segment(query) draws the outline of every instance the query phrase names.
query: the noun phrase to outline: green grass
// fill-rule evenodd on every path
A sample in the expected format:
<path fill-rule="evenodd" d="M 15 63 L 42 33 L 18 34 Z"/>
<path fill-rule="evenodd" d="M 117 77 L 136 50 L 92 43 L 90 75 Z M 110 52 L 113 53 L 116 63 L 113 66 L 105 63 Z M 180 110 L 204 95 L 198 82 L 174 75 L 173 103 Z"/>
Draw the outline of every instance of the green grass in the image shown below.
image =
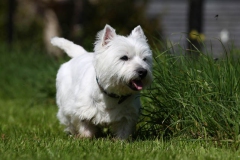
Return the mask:
<path fill-rule="evenodd" d="M 125 141 L 117 141 L 110 138 L 90 139 L 76 139 L 65 134 L 56 117 L 57 107 L 55 103 L 55 77 L 60 64 L 68 58 L 56 60 L 47 56 L 42 52 L 38 52 L 33 49 L 28 51 L 14 50 L 10 53 L 3 46 L 0 50 L 0 159 L 96 159 L 190 159 L 239 159 L 240 153 L 238 149 L 239 141 L 239 84 L 240 74 L 239 61 L 230 58 L 217 61 L 212 60 L 212 58 L 202 55 L 197 61 L 187 59 L 182 56 L 172 56 L 155 52 L 157 55 L 154 66 L 154 83 L 150 89 L 144 93 L 142 97 L 143 103 L 143 113 L 133 140 Z"/>
<path fill-rule="evenodd" d="M 212 57 L 201 54 L 197 60 L 182 56 L 175 56 L 160 54 L 156 57 L 154 72 L 155 77 L 152 87 L 145 95 L 147 105 L 144 106 L 145 109 L 143 123 L 146 123 L 146 134 L 149 134 L 153 136 L 178 136 L 190 138 L 199 138 L 209 140 L 233 142 L 237 147 L 239 145 L 240 131 L 239 132 L 240 112 L 240 62 L 237 58 L 233 59 L 233 55 L 228 55 L 228 57 L 216 61 Z M 232 54 L 231 50 L 228 54 Z M 150 128 L 152 132 L 148 132 Z"/>

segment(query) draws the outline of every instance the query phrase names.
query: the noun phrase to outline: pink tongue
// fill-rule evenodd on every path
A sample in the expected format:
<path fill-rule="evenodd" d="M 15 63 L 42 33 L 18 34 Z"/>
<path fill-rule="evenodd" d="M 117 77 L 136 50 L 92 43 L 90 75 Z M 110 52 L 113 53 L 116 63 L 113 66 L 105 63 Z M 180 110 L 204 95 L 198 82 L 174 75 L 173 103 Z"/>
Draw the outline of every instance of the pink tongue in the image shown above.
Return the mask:
<path fill-rule="evenodd" d="M 140 81 L 134 80 L 133 79 L 132 83 L 135 87 L 137 90 L 142 90 L 143 86 L 142 82 L 139 80 Z"/>

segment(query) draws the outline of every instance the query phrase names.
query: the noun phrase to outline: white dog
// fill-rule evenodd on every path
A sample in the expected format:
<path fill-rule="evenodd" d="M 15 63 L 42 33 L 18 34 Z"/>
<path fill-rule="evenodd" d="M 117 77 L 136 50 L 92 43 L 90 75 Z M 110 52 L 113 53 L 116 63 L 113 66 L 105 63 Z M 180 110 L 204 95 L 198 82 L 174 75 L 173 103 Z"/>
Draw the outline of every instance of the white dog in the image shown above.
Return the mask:
<path fill-rule="evenodd" d="M 116 34 L 114 29 L 107 24 L 104 29 L 97 34 L 97 39 L 95 43 L 94 53 L 89 53 L 79 46 L 63 38 L 54 37 L 51 41 L 52 44 L 64 50 L 72 59 L 62 65 L 58 72 L 56 81 L 57 93 L 57 102 L 59 109 L 57 116 L 61 123 L 65 125 L 67 131 L 80 137 L 94 137 L 98 132 L 99 127 L 109 125 L 116 138 L 125 139 L 133 132 L 139 116 L 140 106 L 139 91 L 150 85 L 152 78 L 151 67 L 152 69 L 152 53 L 150 49 L 145 36 L 140 26 L 137 26 L 128 37 L 121 36 Z"/>

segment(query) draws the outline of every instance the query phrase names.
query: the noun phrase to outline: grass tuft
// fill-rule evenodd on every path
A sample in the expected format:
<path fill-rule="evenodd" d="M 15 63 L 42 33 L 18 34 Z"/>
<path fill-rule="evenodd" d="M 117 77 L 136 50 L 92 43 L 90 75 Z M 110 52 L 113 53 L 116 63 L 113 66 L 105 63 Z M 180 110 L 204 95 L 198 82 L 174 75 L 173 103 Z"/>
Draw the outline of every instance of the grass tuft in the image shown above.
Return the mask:
<path fill-rule="evenodd" d="M 239 100 L 240 89 L 239 85 L 240 81 L 240 64 L 239 59 L 233 58 L 232 53 L 228 53 L 228 57 L 219 60 L 215 60 L 210 56 L 205 55 L 201 53 L 197 59 L 192 59 L 183 55 L 176 56 L 171 54 L 161 54 L 158 50 L 154 53 L 157 55 L 155 59 L 153 72 L 154 74 L 154 82 L 150 89 L 146 91 L 143 95 L 144 98 L 143 117 L 139 126 L 139 132 L 148 137 L 177 137 L 209 140 L 222 141 L 228 141 L 239 144 L 240 101 Z"/>

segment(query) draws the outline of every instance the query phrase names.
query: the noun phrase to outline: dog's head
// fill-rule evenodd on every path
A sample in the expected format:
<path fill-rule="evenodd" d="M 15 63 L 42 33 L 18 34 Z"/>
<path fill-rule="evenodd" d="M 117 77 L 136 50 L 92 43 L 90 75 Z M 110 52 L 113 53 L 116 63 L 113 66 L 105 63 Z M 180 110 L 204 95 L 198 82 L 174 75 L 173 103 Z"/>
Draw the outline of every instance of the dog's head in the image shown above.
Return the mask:
<path fill-rule="evenodd" d="M 104 29 L 98 33 L 97 38 L 94 49 L 95 53 L 95 57 L 94 66 L 96 71 L 96 75 L 100 84 L 107 92 L 114 93 L 120 95 L 124 95 L 134 93 L 139 91 L 150 85 L 152 78 L 151 67 L 152 69 L 152 53 L 150 49 L 145 36 L 141 27 L 139 26 L 133 29 L 130 35 L 126 37 L 122 36 L 116 34 L 114 29 L 107 24 Z"/>

